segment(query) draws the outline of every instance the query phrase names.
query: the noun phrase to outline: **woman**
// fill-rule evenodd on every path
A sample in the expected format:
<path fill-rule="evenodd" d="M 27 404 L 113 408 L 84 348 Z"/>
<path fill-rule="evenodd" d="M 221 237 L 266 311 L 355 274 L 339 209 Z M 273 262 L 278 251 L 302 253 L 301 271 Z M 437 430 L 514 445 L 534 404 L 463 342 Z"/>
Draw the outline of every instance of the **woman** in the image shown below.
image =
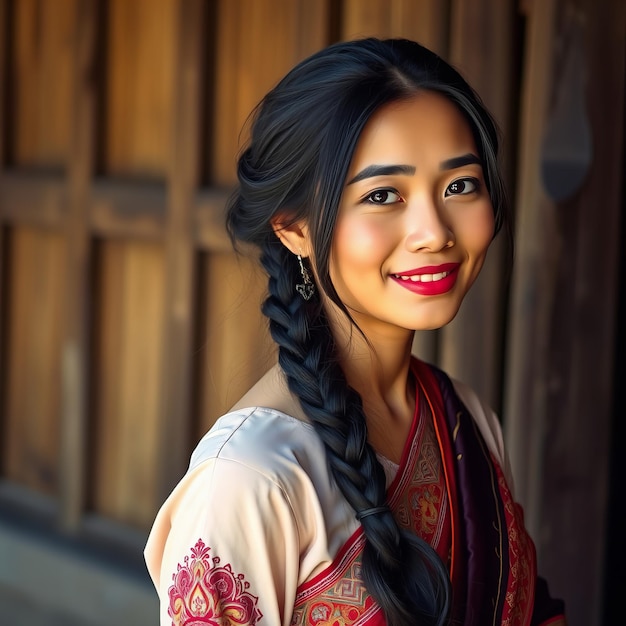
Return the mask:
<path fill-rule="evenodd" d="M 299 64 L 265 97 L 256 111 L 249 144 L 238 162 L 239 186 L 228 207 L 227 226 L 234 241 L 256 244 L 269 277 L 269 294 L 263 306 L 280 360 L 206 435 L 193 454 L 190 469 L 159 512 L 146 549 L 147 564 L 161 598 L 161 624 L 331 625 L 564 624 L 562 603 L 552 600 L 536 571 L 534 548 L 513 499 L 498 421 L 468 388 L 410 355 L 415 330 L 439 328 L 452 320 L 480 270 L 491 240 L 506 223 L 506 206 L 498 167 L 496 127 L 476 95 L 456 71 L 433 53 L 411 41 L 370 39 L 333 45 Z"/>

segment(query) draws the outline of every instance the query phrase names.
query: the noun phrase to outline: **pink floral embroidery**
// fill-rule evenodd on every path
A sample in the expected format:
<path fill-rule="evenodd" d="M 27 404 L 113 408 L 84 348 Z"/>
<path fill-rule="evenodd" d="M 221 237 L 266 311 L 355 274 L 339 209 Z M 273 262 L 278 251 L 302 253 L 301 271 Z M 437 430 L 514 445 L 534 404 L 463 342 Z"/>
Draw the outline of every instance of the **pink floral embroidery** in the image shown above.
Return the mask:
<path fill-rule="evenodd" d="M 254 626 L 261 620 L 262 614 L 257 607 L 258 598 L 248 592 L 249 583 L 244 581 L 244 574 L 234 574 L 231 565 L 220 566 L 220 557 L 210 557 L 211 548 L 206 546 L 200 538 L 191 551 L 191 557 L 186 556 L 183 565 L 179 564 L 173 578 L 174 583 L 169 589 L 169 606 L 168 613 L 172 620 L 172 626 L 199 626 L 203 625 L 220 626 Z"/>

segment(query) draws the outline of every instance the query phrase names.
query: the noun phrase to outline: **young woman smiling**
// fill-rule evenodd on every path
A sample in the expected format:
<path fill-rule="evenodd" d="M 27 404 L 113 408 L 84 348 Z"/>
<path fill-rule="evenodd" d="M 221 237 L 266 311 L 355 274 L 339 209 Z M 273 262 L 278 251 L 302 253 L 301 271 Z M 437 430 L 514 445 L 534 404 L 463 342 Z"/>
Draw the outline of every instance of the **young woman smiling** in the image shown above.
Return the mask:
<path fill-rule="evenodd" d="M 188 472 L 159 512 L 146 549 L 146 560 L 161 599 L 161 624 L 329 625 L 564 624 L 562 603 L 550 598 L 545 582 L 537 576 L 534 548 L 511 492 L 512 484 L 497 419 L 469 388 L 411 355 L 414 331 L 441 327 L 452 320 L 481 269 L 490 242 L 506 223 L 507 213 L 497 159 L 496 126 L 476 95 L 457 72 L 433 53 L 411 41 L 367 39 L 333 45 L 297 65 L 263 100 L 256 111 L 249 144 L 238 160 L 239 186 L 228 207 L 227 225 L 233 240 L 256 244 L 270 281 L 263 309 L 280 352 L 278 363 L 211 429 L 195 449 Z"/>

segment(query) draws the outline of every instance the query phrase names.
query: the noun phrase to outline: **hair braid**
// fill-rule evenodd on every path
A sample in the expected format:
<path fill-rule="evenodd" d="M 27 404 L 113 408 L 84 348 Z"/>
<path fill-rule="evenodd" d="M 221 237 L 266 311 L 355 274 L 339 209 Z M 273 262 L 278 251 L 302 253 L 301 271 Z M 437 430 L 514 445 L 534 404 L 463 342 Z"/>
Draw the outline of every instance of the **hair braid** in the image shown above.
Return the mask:
<path fill-rule="evenodd" d="M 449 582 L 445 568 L 432 548 L 422 540 L 400 529 L 385 502 L 386 492 L 384 471 L 367 439 L 367 430 L 361 397 L 349 385 L 335 355 L 334 341 L 319 298 L 305 302 L 293 288 L 299 278 L 297 265 L 288 250 L 277 242 L 264 247 L 261 261 L 269 276 L 269 295 L 263 304 L 263 311 L 270 321 L 270 331 L 279 348 L 279 363 L 286 376 L 290 390 L 297 395 L 305 412 L 310 419 L 327 452 L 327 459 L 334 479 L 345 498 L 357 513 L 373 507 L 385 507 L 383 512 L 365 517 L 361 521 L 367 541 L 364 551 L 362 572 L 365 585 L 384 611 L 389 626 L 416 624 L 440 625 L 445 623 L 449 602 Z"/>

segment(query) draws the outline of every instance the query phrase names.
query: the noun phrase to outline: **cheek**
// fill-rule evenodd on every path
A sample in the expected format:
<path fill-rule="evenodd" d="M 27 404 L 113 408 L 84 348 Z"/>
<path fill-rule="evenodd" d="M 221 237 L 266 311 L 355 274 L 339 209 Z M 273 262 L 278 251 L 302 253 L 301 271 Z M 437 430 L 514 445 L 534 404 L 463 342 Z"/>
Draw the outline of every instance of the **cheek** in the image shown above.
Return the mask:
<path fill-rule="evenodd" d="M 363 267 L 375 265 L 379 265 L 384 259 L 392 245 L 390 236 L 386 229 L 375 219 L 364 219 L 343 219 L 338 223 L 335 231 L 333 247 L 333 255 L 338 267 L 348 271 L 350 265 Z"/>
<path fill-rule="evenodd" d="M 495 226 L 495 222 L 492 207 L 489 205 L 467 216 L 463 219 L 462 229 L 465 246 L 467 250 L 478 256 L 483 256 L 486 252 L 493 238 Z"/>

